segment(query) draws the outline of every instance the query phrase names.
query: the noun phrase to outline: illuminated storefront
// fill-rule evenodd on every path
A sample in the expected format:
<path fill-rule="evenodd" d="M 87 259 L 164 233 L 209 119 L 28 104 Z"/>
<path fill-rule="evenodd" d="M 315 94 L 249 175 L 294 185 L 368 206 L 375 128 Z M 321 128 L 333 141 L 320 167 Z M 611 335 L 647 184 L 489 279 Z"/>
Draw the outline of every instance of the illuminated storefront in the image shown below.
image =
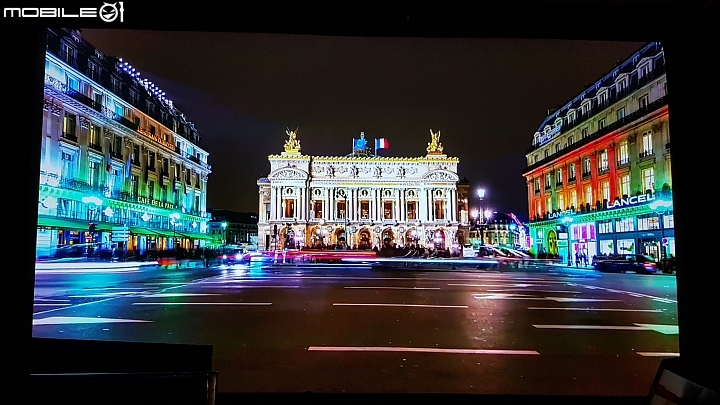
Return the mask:
<path fill-rule="evenodd" d="M 575 261 L 579 253 L 587 256 L 589 263 L 594 255 L 641 254 L 653 257 L 658 260 L 675 254 L 674 221 L 672 206 L 672 194 L 668 192 L 659 197 L 654 194 L 644 195 L 640 198 L 617 200 L 606 209 L 585 213 L 567 213 L 561 218 L 533 223 L 531 227 L 538 236 L 535 241 L 538 248 L 552 245 L 552 230 L 566 227 L 568 231 L 569 253 L 564 255 L 561 249 L 558 253 L 564 262 Z M 558 243 L 562 238 L 558 237 Z"/>
<path fill-rule="evenodd" d="M 533 251 L 561 256 L 564 262 L 575 261 L 578 254 L 587 256 L 589 261 L 597 254 L 641 253 L 661 258 L 665 253 L 674 255 L 671 160 L 667 88 L 663 43 L 651 42 L 636 52 L 569 102 L 548 115 L 538 129 L 526 154 L 527 166 L 523 174 L 526 181 Z M 560 238 L 567 231 L 567 239 Z"/>
<path fill-rule="evenodd" d="M 206 228 L 209 217 L 205 211 L 207 179 L 211 169 L 207 162 L 208 153 L 199 147 L 200 137 L 194 126 L 155 85 L 140 77 L 130 65 L 120 59 L 104 55 L 82 39 L 76 30 L 48 29 L 44 84 L 43 125 L 39 187 L 37 245 L 37 257 L 73 256 L 120 249 L 142 254 L 149 250 L 191 249 L 202 246 L 207 238 Z"/>

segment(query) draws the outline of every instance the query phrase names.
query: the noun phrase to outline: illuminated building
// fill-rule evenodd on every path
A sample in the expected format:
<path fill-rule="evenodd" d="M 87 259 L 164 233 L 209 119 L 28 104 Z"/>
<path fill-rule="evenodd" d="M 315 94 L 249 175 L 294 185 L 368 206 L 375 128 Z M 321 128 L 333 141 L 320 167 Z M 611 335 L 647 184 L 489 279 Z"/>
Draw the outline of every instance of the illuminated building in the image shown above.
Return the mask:
<path fill-rule="evenodd" d="M 478 220 L 472 227 L 470 233 L 470 240 L 472 245 L 476 248 L 483 245 L 490 245 L 496 247 L 503 247 L 515 249 L 526 250 L 529 248 L 526 236 L 526 227 L 513 213 L 507 213 L 493 212 L 480 224 Z"/>
<path fill-rule="evenodd" d="M 258 215 L 255 213 L 248 213 L 225 210 L 209 210 L 212 218 L 208 225 L 208 235 L 213 238 L 211 244 L 217 247 L 229 245 L 248 247 L 248 245 L 256 246 L 258 237 Z"/>
<path fill-rule="evenodd" d="M 207 181 L 211 168 L 207 163 L 208 153 L 200 147 L 200 137 L 194 126 L 155 85 L 140 77 L 140 73 L 122 59 L 104 55 L 81 38 L 77 30 L 49 29 L 45 56 L 43 125 L 38 209 L 37 256 L 64 255 L 69 245 L 92 246 L 96 249 L 109 249 L 115 247 L 141 253 L 148 249 L 169 250 L 176 248 L 190 249 L 204 245 L 209 217 L 205 212 Z"/>
<path fill-rule="evenodd" d="M 674 254 L 671 168 L 665 61 L 662 43 L 654 42 L 646 45 L 565 105 L 551 113 L 540 126 L 527 153 L 527 167 L 523 173 L 527 182 L 531 237 L 534 252 L 556 254 L 565 260 L 575 260 L 579 253 L 586 255 L 589 261 L 596 254 L 641 253 L 660 258 L 665 254 Z"/>
<path fill-rule="evenodd" d="M 457 241 L 459 204 L 457 190 L 458 179 L 457 171 L 458 159 L 444 155 L 438 132 L 432 133 L 432 141 L 428 143 L 426 156 L 413 158 L 376 156 L 368 152 L 364 135 L 357 141 L 352 154 L 345 156 L 302 156 L 295 131 L 289 131 L 283 154 L 269 156 L 271 170 L 268 176 L 258 180 L 259 192 L 259 249 L 272 249 L 286 246 L 295 248 L 331 246 L 367 249 L 389 245 L 405 246 L 414 244 L 434 248 L 448 248 Z"/>

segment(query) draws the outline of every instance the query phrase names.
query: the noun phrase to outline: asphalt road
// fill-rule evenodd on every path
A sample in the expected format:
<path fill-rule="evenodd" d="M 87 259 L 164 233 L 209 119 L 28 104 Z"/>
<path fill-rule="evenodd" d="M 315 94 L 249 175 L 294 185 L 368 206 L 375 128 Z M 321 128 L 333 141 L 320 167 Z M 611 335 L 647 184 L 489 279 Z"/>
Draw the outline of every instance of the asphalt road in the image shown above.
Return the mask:
<path fill-rule="evenodd" d="M 661 359 L 678 354 L 677 315 L 675 277 L 664 275 L 604 274 L 600 277 L 565 276 L 544 271 L 475 272 L 372 270 L 363 266 L 317 266 L 270 268 L 236 266 L 221 268 L 174 270 L 157 268 L 122 274 L 49 274 L 37 275 L 33 335 L 37 337 L 203 344 L 212 344 L 220 392 L 266 392 L 459 393 L 569 395 L 646 395 Z"/>

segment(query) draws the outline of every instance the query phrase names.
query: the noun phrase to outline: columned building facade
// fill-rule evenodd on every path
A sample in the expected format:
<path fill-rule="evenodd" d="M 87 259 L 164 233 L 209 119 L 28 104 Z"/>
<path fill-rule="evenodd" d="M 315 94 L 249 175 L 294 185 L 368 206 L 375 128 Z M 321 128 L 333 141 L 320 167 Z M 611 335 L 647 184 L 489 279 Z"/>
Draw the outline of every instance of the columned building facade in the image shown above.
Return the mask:
<path fill-rule="evenodd" d="M 120 249 L 142 253 L 147 250 L 193 249 L 204 245 L 209 217 L 205 212 L 208 175 L 211 171 L 207 152 L 201 148 L 199 135 L 193 124 L 166 99 L 164 92 L 140 76 L 133 67 L 119 58 L 104 55 L 81 38 L 79 31 L 62 29 L 49 29 L 44 77 L 44 97 L 40 187 L 38 206 L 37 254 L 40 258 L 64 255 L 71 251 L 84 254 L 99 249 Z"/>
<path fill-rule="evenodd" d="M 428 144 L 426 156 L 414 158 L 396 157 L 383 157 L 356 151 L 347 156 L 302 156 L 295 132 L 287 131 L 290 136 L 281 155 L 269 155 L 270 174 L 258 180 L 259 198 L 258 249 L 288 248 L 316 248 L 332 246 L 362 249 L 380 248 L 387 245 L 405 246 L 414 245 L 446 249 L 456 242 L 459 223 L 458 179 L 457 171 L 458 159 L 445 155 L 437 133 L 432 133 L 432 141 Z"/>
<path fill-rule="evenodd" d="M 578 255 L 590 258 L 595 255 L 633 253 L 644 254 L 659 259 L 674 252 L 671 163 L 665 60 L 662 43 L 654 42 L 648 44 L 617 66 L 582 93 L 547 117 L 539 128 L 527 153 L 528 165 L 524 172 L 528 188 L 529 225 L 534 252 L 560 255 L 565 261 L 574 261 Z"/>

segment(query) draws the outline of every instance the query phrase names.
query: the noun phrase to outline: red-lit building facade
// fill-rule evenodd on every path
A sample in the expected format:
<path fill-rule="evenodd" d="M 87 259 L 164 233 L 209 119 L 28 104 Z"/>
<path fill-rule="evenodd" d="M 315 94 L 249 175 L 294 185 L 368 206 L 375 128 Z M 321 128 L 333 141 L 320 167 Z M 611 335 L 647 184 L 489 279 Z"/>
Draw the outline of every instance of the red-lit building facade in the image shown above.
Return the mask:
<path fill-rule="evenodd" d="M 528 164 L 523 174 L 528 186 L 529 225 L 533 252 L 559 255 L 566 261 L 575 261 L 578 255 L 590 258 L 598 254 L 641 253 L 659 258 L 664 255 L 674 254 L 674 241 L 671 186 L 670 135 L 668 125 L 667 84 L 665 72 L 665 59 L 662 43 L 654 42 L 648 44 L 613 69 L 572 100 L 550 114 L 540 126 L 526 155 Z"/>

